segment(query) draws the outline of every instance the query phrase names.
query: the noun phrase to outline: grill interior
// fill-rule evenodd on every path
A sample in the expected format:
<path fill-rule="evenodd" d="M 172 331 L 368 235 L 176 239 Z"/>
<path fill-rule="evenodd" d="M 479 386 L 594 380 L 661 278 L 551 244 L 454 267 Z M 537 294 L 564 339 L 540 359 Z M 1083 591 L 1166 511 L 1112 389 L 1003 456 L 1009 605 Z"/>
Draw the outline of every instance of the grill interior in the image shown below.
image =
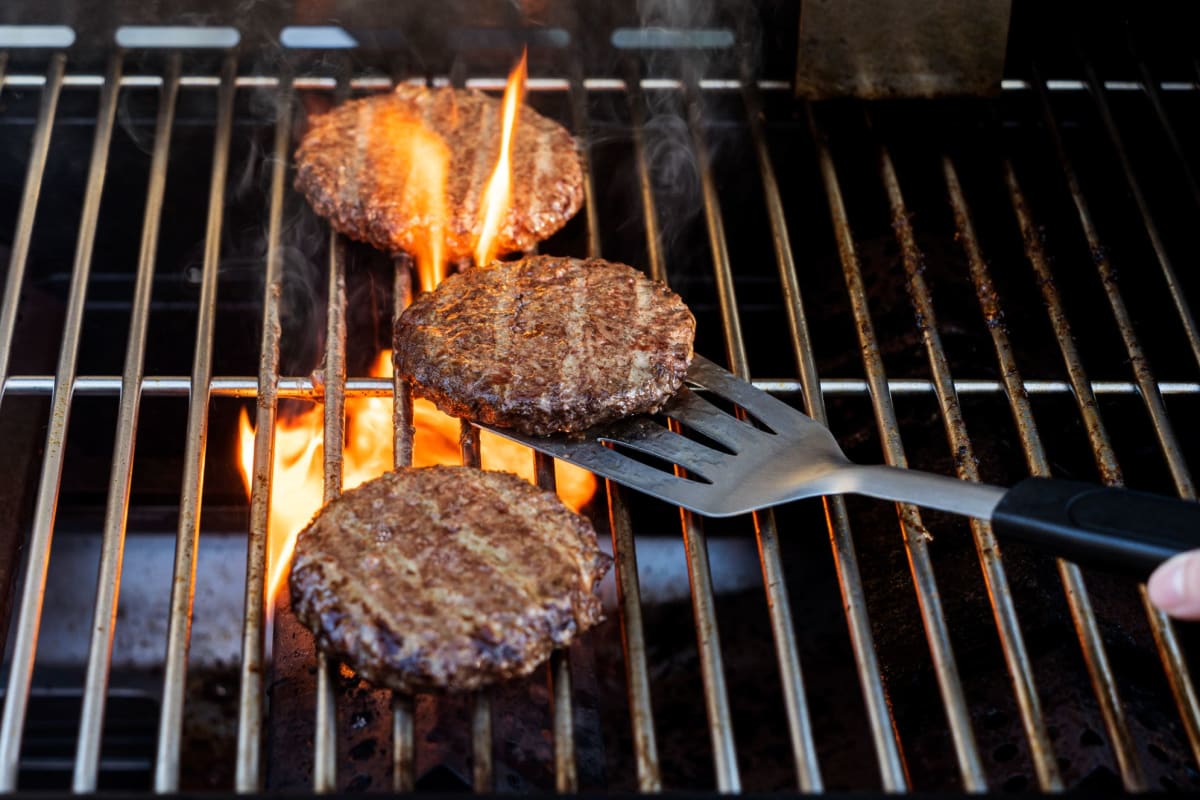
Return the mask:
<path fill-rule="evenodd" d="M 372 790 L 942 789 L 1193 788 L 1200 785 L 1200 711 L 1187 664 L 1196 635 L 1148 608 L 1142 589 L 1014 546 L 997 547 L 986 525 L 858 498 L 794 503 L 748 519 L 704 520 L 603 485 L 588 513 L 609 536 L 617 560 L 608 623 L 531 677 L 475 696 L 392 698 L 320 658 L 285 606 L 269 628 L 263 592 L 266 483 L 248 504 L 236 468 L 236 414 L 248 407 L 262 430 L 316 396 L 327 404 L 325 442 L 341 441 L 346 396 L 394 396 L 401 455 L 408 388 L 364 375 L 411 291 L 411 265 L 333 235 L 291 188 L 290 157 L 307 111 L 410 81 L 460 84 L 498 93 L 514 49 L 473 34 L 440 62 L 381 46 L 379 52 L 141 49 L 9 50 L 0 64 L 0 233 L 8 267 L 1 316 L 0 588 L 14 587 L 6 628 L 4 709 L 0 724 L 0 791 L 46 788 Z M 1194 45 L 1177 39 L 1182 21 L 1016 7 L 1004 90 L 990 99 L 801 103 L 789 91 L 797 11 L 768 5 L 721 9 L 735 42 L 757 41 L 761 49 L 563 49 L 532 41 L 528 104 L 569 127 L 587 146 L 587 205 L 541 252 L 622 260 L 671 283 L 698 316 L 696 349 L 829 424 L 850 455 L 1008 485 L 1033 472 L 1193 496 L 1200 413 L 1200 338 L 1188 302 L 1194 300 L 1200 118 Z M 689 580 L 687 593 L 658 592 L 657 553 Z M 326 476 L 340 475 L 340 448 L 327 446 Z M 267 437 L 258 434 L 255 469 L 265 478 Z"/>

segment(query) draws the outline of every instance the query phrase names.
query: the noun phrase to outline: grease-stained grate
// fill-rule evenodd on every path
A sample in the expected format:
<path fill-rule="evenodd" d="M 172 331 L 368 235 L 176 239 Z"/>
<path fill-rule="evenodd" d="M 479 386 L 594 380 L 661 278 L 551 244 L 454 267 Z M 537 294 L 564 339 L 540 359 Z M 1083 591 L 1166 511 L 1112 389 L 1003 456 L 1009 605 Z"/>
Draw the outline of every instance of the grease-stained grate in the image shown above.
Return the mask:
<path fill-rule="evenodd" d="M 643 268 L 696 301 L 705 353 L 839 429 L 846 402 L 857 403 L 874 456 L 899 466 L 944 448 L 946 466 L 967 480 L 995 468 L 984 456 L 976 397 L 989 404 L 984 427 L 1011 426 L 1010 459 L 1034 475 L 1091 460 L 1103 481 L 1123 482 L 1118 453 L 1127 422 L 1104 415 L 1104 398 L 1119 398 L 1152 435 L 1164 488 L 1195 496 L 1185 453 L 1197 443 L 1194 426 L 1176 432 L 1170 397 L 1191 410 L 1200 397 L 1200 340 L 1149 185 L 1160 177 L 1132 158 L 1111 105 L 1149 101 L 1139 124 L 1157 125 L 1182 165 L 1191 158 L 1155 83 L 1104 85 L 1088 67 L 1083 82 L 1010 81 L 999 100 L 959 105 L 807 106 L 791 99 L 785 83 L 703 78 L 681 57 L 677 79 L 645 78 L 632 59 L 623 78 L 535 77 L 530 91 L 556 98 L 564 122 L 587 144 L 599 126 L 622 129 Z M 74 404 L 89 394 L 120 397 L 100 570 L 78 725 L 73 788 L 96 790 L 133 460 L 144 397 L 187 397 L 176 556 L 158 716 L 153 785 L 159 793 L 179 790 L 192 605 L 212 397 L 253 398 L 256 422 L 238 697 L 235 788 L 251 792 L 267 785 L 266 737 L 287 708 L 270 694 L 265 567 L 273 431 L 282 398 L 323 399 L 327 499 L 339 487 L 346 397 L 393 397 L 396 465 L 411 459 L 411 397 L 401 381 L 347 375 L 347 243 L 328 232 L 323 374 L 318 378 L 281 375 L 290 160 L 299 94 L 386 91 L 391 79 L 239 75 L 233 53 L 217 75 L 184 75 L 180 54 L 169 55 L 162 74 L 126 75 L 127 55 L 114 54 L 103 77 L 69 73 L 66 55 L 52 56 L 45 75 L 5 75 L 4 85 L 39 92 L 0 318 L 0 374 L 5 397 L 48 396 L 51 412 L 12 634 L 0 745 L 0 791 L 16 790 L 55 522 Z M 1080 782 L 1063 764 L 1057 721 L 1073 702 L 1096 710 L 1121 786 L 1151 789 L 1164 767 L 1147 763 L 1098 612 L 1080 569 L 1061 561 L 1054 567 L 1090 684 L 1089 692 L 1068 692 L 1027 642 L 1024 625 L 1041 610 L 1022 604 L 986 523 L 964 526 L 904 505 L 883 531 L 865 530 L 855 505 L 830 497 L 823 506 L 857 701 L 844 712 L 805 691 L 802 615 L 788 537 L 821 535 L 782 509 L 736 523 L 758 541 L 768 622 L 785 728 L 778 730 L 801 790 L 840 786 L 902 790 L 943 780 L 972 791 L 1002 783 L 982 742 L 980 690 L 958 660 L 956 619 L 939 564 L 977 549 L 982 598 L 1020 738 L 1015 745 L 1037 788 L 1052 790 Z M 58 134 L 58 102 L 66 89 L 97 93 L 97 109 L 65 306 L 60 355 L 54 375 L 9 374 L 13 343 L 47 160 Z M 77 375 L 102 197 L 123 94 L 158 89 L 146 188 L 127 189 L 144 208 L 123 375 Z M 204 239 L 198 260 L 195 345 L 190 376 L 145 373 L 160 223 L 180 97 L 189 92 L 208 93 L 211 161 L 207 185 L 190 188 L 204 198 Z M 241 98 L 248 91 L 268 100 L 273 130 L 261 170 L 266 190 L 258 375 L 214 375 L 228 188 Z M 666 788 L 659 744 L 672 736 L 672 719 L 656 713 L 649 636 L 637 578 L 638 500 L 609 485 L 604 490 L 613 542 L 627 706 L 601 710 L 628 720 L 633 785 L 646 792 Z M 680 513 L 696 640 L 694 700 L 705 713 L 713 786 L 738 791 L 747 757 L 735 739 L 736 693 L 728 684 L 704 520 Z M 912 606 L 911 632 L 931 675 L 922 695 L 937 702 L 921 719 L 944 728 L 948 767 L 928 778 L 926 745 L 908 717 L 888 632 L 871 623 L 890 602 Z M 288 656 L 297 671 L 315 667 L 311 729 L 312 790 L 345 788 L 339 777 L 337 667 L 310 651 Z M 1178 751 L 1200 755 L 1200 711 L 1177 632 L 1142 596 L 1143 618 L 1174 701 Z M 698 248 L 681 264 L 662 223 L 672 212 L 657 180 L 663 133 L 673 134 L 696 183 Z M 571 655 L 560 653 L 549 664 L 555 789 L 577 789 Z M 413 699 L 391 698 L 386 772 L 396 790 L 413 788 L 419 748 Z M 828 781 L 830 713 L 861 713 L 875 765 Z M 478 791 L 495 787 L 493 703 L 483 692 L 470 701 L 471 780 Z M 604 256 L 602 211 L 613 177 L 595 166 L 596 148 L 588 146 L 581 255 Z M 1050 398 L 1078 429 L 1070 455 L 1054 455 L 1060 437 L 1037 424 L 1039 398 Z M 1170 348 L 1170 382 L 1160 382 L 1141 337 L 1155 297 L 1162 312 L 1149 341 Z M 878 596 L 878 559 L 862 547 L 885 538 L 896 556 L 895 596 Z M 1081 243 L 1097 300 L 1082 320 L 1068 285 L 1089 278 L 1064 254 Z M 391 264 L 391 314 L 400 313 L 412 292 L 411 265 L 402 257 Z M 1114 271 L 1140 238 L 1143 256 L 1135 300 Z M 928 443 L 906 434 L 905 398 L 926 404 Z M 1102 381 L 1091 380 L 1091 329 L 1109 328 Z M 774 262 L 747 267 L 742 245 L 755 236 Z M 1113 222 L 1112 186 L 1131 193 L 1132 212 Z M 730 196 L 726 173 L 739 168 L 754 197 Z M 469 426 L 464 429 L 464 460 L 479 456 Z M 539 482 L 552 486 L 552 464 L 538 461 Z M 478 77 L 467 84 L 494 91 L 503 81 Z M 840 374 L 821 374 L 830 361 L 852 365 Z M 750 369 L 759 360 L 779 371 L 771 376 Z M 761 314 L 755 305 L 765 293 L 775 301 Z"/>

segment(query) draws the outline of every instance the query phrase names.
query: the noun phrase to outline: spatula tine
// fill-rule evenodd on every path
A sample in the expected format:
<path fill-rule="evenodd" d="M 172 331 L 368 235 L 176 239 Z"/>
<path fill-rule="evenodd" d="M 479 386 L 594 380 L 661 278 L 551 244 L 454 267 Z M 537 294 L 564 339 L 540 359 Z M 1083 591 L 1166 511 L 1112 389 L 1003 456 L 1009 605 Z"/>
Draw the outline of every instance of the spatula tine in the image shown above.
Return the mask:
<path fill-rule="evenodd" d="M 610 441 L 680 466 L 710 480 L 722 470 L 726 469 L 733 456 L 693 441 L 662 426 L 647 418 L 637 417 L 615 423 L 600 434 L 601 441 Z"/>
<path fill-rule="evenodd" d="M 662 413 L 691 429 L 719 443 L 735 453 L 739 453 L 751 446 L 763 434 L 752 426 L 726 413 L 684 386 L 678 392 L 664 408 Z"/>
<path fill-rule="evenodd" d="M 787 432 L 811 420 L 792 407 L 731 374 L 707 359 L 696 355 L 688 372 L 688 382 L 696 384 L 736 404 L 777 433 Z"/>

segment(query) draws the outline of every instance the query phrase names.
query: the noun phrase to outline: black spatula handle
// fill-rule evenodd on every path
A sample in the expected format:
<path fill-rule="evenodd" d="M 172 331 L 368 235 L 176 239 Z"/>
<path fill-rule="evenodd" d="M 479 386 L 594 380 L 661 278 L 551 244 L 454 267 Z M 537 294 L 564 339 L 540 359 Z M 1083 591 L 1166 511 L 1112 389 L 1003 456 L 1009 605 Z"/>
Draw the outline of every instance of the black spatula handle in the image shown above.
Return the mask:
<path fill-rule="evenodd" d="M 1020 540 L 1072 561 L 1145 580 L 1156 567 L 1168 558 L 1180 552 L 1200 547 L 1200 503 L 1151 494 L 1078 482 L 1034 477 L 1024 480 L 1006 493 L 993 513 L 992 522 L 997 535 Z"/>

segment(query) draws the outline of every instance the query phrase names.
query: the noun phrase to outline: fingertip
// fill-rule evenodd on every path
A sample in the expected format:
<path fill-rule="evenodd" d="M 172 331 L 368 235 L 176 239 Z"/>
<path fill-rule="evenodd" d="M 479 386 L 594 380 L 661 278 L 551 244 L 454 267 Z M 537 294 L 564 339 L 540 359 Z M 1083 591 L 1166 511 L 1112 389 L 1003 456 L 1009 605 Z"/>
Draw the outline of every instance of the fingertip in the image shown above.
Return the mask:
<path fill-rule="evenodd" d="M 1194 551 L 1172 557 L 1157 568 L 1148 581 L 1148 590 L 1151 601 L 1158 607 L 1170 615 L 1184 619 L 1200 619 L 1200 552 Z"/>

